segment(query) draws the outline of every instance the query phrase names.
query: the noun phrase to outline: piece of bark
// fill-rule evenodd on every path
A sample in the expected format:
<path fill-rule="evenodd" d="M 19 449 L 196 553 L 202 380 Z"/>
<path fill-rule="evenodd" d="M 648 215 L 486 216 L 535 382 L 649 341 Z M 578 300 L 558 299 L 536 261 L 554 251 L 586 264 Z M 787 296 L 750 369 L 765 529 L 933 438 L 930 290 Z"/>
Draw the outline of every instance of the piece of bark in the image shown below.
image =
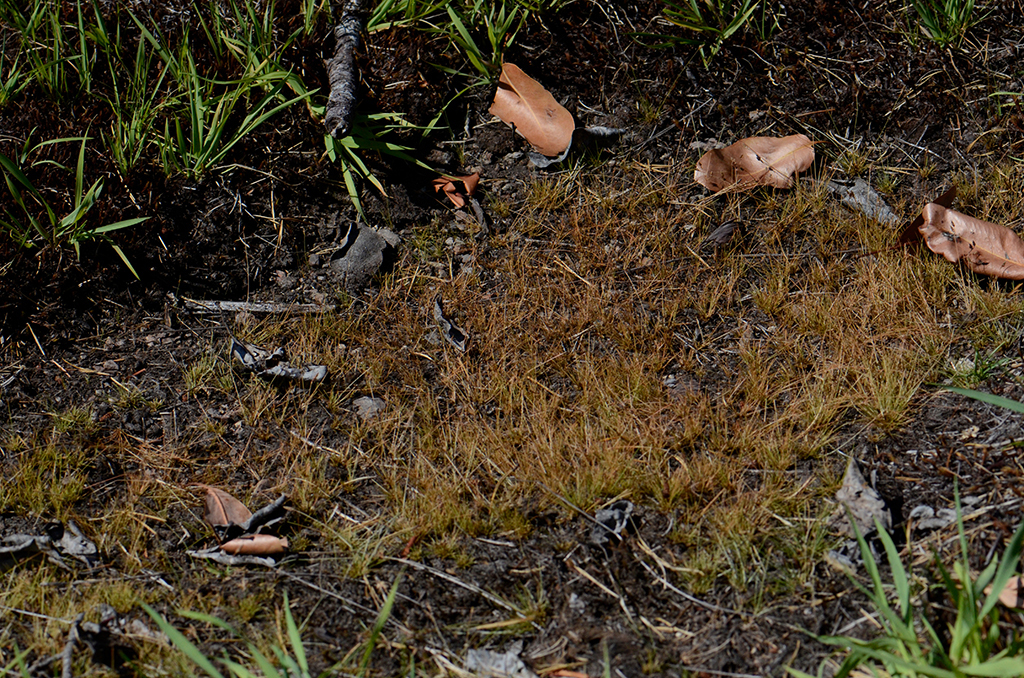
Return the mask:
<path fill-rule="evenodd" d="M 350 131 L 356 100 L 356 90 L 358 79 L 358 73 L 355 63 L 355 53 L 360 49 L 364 27 L 362 13 L 363 0 L 346 0 L 341 18 L 334 30 L 335 44 L 334 57 L 325 61 L 330 87 L 330 94 L 326 105 L 324 122 L 327 132 L 334 138 L 344 137 Z"/>
<path fill-rule="evenodd" d="M 193 557 L 198 558 L 208 559 L 221 564 L 234 566 L 245 565 L 257 565 L 270 568 L 275 568 L 277 564 L 273 558 L 265 557 L 242 555 L 232 555 L 221 550 L 220 546 L 216 546 L 208 549 L 200 550 L 187 550 L 186 554 Z"/>
<path fill-rule="evenodd" d="M 840 522 L 840 529 L 850 536 L 854 534 L 851 524 L 855 524 L 861 535 L 868 536 L 876 531 L 876 518 L 887 532 L 892 528 L 891 512 L 886 503 L 875 489 L 868 485 L 855 459 L 850 457 L 842 486 L 835 496 L 842 509 L 836 515 Z M 843 517 L 844 509 L 848 516 Z"/>

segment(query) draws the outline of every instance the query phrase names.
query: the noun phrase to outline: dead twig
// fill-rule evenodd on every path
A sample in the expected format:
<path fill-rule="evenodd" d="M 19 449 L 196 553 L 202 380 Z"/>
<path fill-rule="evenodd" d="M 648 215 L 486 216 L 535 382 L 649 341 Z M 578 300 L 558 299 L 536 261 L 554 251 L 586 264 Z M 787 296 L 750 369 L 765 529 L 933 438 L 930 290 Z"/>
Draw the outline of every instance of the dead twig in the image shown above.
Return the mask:
<path fill-rule="evenodd" d="M 442 571 L 420 563 L 402 558 L 389 558 L 391 560 L 428 573 L 479 595 L 500 608 L 525 618 L 529 616 L 526 612 L 477 586 L 459 579 Z M 540 626 L 534 622 L 530 623 L 540 631 Z"/>
<path fill-rule="evenodd" d="M 79 626 L 84 618 L 84 613 L 79 613 L 74 619 L 69 630 L 67 639 L 61 655 L 62 667 L 62 678 L 72 678 L 72 662 L 74 649 L 79 637 Z"/>
<path fill-rule="evenodd" d="M 229 312 L 233 313 L 242 311 L 252 313 L 284 313 L 305 314 L 335 311 L 336 307 L 331 305 L 261 302 L 211 300 L 207 301 L 182 298 L 182 302 L 186 310 L 196 313 L 205 313 L 212 314 Z"/>
<path fill-rule="evenodd" d="M 356 88 L 358 72 L 355 67 L 355 54 L 361 46 L 363 29 L 362 8 L 363 0 L 346 0 L 341 18 L 334 30 L 336 44 L 334 57 L 325 62 L 330 85 L 330 92 L 325 111 L 324 123 L 327 131 L 334 138 L 344 137 L 350 130 L 356 99 Z"/>

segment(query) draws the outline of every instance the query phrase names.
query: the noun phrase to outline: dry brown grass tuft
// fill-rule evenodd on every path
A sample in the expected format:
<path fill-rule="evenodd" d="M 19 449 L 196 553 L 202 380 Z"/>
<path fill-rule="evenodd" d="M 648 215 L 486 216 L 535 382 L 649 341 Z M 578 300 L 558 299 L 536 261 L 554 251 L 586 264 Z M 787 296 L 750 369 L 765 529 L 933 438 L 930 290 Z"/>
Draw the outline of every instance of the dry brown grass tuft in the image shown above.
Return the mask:
<path fill-rule="evenodd" d="M 121 567 L 129 575 L 164 561 L 154 528 L 174 522 L 190 547 L 204 538 L 194 481 L 224 485 L 253 508 L 280 491 L 290 495 L 296 521 L 309 528 L 292 539 L 301 550 L 319 543 L 349 577 L 360 578 L 397 551 L 452 559 L 461 568 L 473 563 L 465 536 L 528 537 L 542 512 L 574 518 L 565 501 L 589 512 L 623 496 L 668 518 L 670 539 L 686 547 L 671 565 L 697 594 L 724 578 L 756 608 L 778 593 L 793 592 L 831 543 L 822 499 L 835 491 L 843 463 L 835 450 L 901 429 L 917 414 L 923 385 L 947 374 L 951 347 L 1008 345 L 1019 333 L 1021 303 L 1008 287 L 977 284 L 931 253 L 889 249 L 897 234 L 835 204 L 820 185 L 804 183 L 791 192 L 761 192 L 712 198 L 692 194 L 688 179 L 663 166 L 608 166 L 536 179 L 522 204 L 508 206 L 514 223 L 486 249 L 467 236 L 464 250 L 476 257 L 469 271 L 426 226 L 415 235 L 420 246 L 439 248 L 443 264 L 436 266 L 413 249 L 377 295 L 325 315 L 247 321 L 236 329 L 242 338 L 267 346 L 287 344 L 294 361 L 327 364 L 334 381 L 308 392 L 276 388 L 239 374 L 218 354 L 201 355 L 183 369 L 184 392 L 191 398 L 225 398 L 231 406 L 187 427 L 175 445 L 157 448 L 127 437 L 99 443 L 125 469 L 125 491 L 91 527 L 104 550 L 122 552 Z M 32 437 L 10 436 L 1 509 L 65 518 L 90 486 L 87 450 L 95 450 L 94 423 L 80 411 L 54 412 L 49 430 Z M 71 617 L 93 599 L 54 599 L 27 570 L 6 581 L 0 603 Z M 432 313 L 435 296 L 471 337 L 466 354 L 439 340 Z M 999 194 L 975 192 L 968 197 L 982 218 L 1020 219 L 1020 205 Z M 727 219 L 742 219 L 746 231 L 718 249 L 703 242 L 708 232 Z M 373 420 L 360 421 L 351 413 L 351 399 L 368 393 L 383 399 L 387 408 Z M 540 589 L 522 591 L 520 604 L 543 616 L 547 601 Z M 995 170 L 990 181 L 1021 182 L 1017 166 Z M 212 611 L 218 600 L 175 599 L 181 607 Z M 39 626 L 38 651 L 57 652 L 53 634 Z M 259 605 L 261 592 L 231 604 L 244 611 Z M 312 412 L 327 413 L 330 428 L 311 426 Z M 354 492 L 365 498 L 361 509 L 343 499 Z M 958 326 L 949 309 L 971 320 Z M 335 447 L 317 446 L 329 434 Z"/>

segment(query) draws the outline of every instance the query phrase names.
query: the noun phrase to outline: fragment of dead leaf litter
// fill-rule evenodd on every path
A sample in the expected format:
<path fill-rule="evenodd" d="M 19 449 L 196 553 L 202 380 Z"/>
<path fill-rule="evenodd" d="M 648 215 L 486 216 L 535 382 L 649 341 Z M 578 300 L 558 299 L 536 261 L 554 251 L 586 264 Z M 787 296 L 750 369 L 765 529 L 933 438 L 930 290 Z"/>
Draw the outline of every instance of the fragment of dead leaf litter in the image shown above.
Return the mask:
<path fill-rule="evenodd" d="M 466 204 L 466 198 L 473 195 L 478 185 L 480 176 L 479 173 L 475 173 L 467 176 L 451 176 L 453 177 L 442 176 L 434 179 L 431 183 L 436 193 L 442 193 L 454 204 L 456 208 L 463 208 Z M 459 185 L 461 183 L 464 190 L 460 190 Z"/>
<path fill-rule="evenodd" d="M 214 529 L 219 541 L 223 542 L 219 546 L 199 551 L 188 551 L 189 555 L 216 560 L 228 564 L 259 564 L 272 566 L 273 562 L 257 558 L 246 561 L 246 557 L 279 555 L 288 549 L 287 539 L 265 534 L 259 534 L 258 530 L 281 519 L 287 495 L 282 495 L 272 503 L 253 513 L 243 504 L 226 491 L 211 486 L 201 485 L 206 491 L 204 518 Z"/>
<path fill-rule="evenodd" d="M 237 555 L 254 555 L 258 556 L 275 555 L 282 553 L 288 549 L 288 539 L 266 534 L 255 534 L 236 538 L 221 545 L 220 549 L 228 554 Z"/>
<path fill-rule="evenodd" d="M 227 527 L 231 525 L 241 526 L 247 523 L 252 515 L 251 511 L 235 498 L 221 489 L 209 486 L 203 486 L 207 492 L 205 500 L 205 511 L 204 518 L 212 527 Z"/>
<path fill-rule="evenodd" d="M 1013 280 L 1024 280 L 1024 241 L 1007 227 L 977 219 L 935 203 L 928 203 L 922 211 L 923 222 L 917 227 L 928 248 L 953 263 L 962 262 L 975 273 Z"/>
<path fill-rule="evenodd" d="M 512 63 L 504 63 L 496 92 L 489 112 L 511 126 L 544 156 L 559 156 L 568 149 L 572 141 L 575 122 L 571 113 L 555 100 L 551 93 Z"/>
<path fill-rule="evenodd" d="M 843 484 L 835 496 L 840 505 L 843 509 L 837 517 L 842 521 L 843 529 L 847 534 L 854 534 L 849 522 L 840 515 L 849 511 L 849 519 L 853 521 L 861 535 L 867 536 L 876 530 L 875 519 L 877 519 L 887 531 L 891 530 L 892 524 L 891 514 L 884 501 L 875 489 L 867 484 L 856 460 L 850 457 Z"/>
<path fill-rule="evenodd" d="M 813 142 L 803 133 L 780 138 L 770 137 L 752 137 L 741 140 L 725 148 L 710 150 L 701 157 L 696 166 L 694 180 L 715 193 L 728 188 L 744 190 L 762 185 L 778 188 L 791 188 L 795 175 L 808 169 L 814 160 Z"/>
<path fill-rule="evenodd" d="M 1019 609 L 1024 608 L 1024 578 L 1018 576 L 1014 576 L 1009 579 L 999 595 L 999 601 L 1005 606 L 1012 609 Z M 984 589 L 984 594 L 989 595 L 993 587 L 989 586 Z"/>
<path fill-rule="evenodd" d="M 918 242 L 922 235 L 919 229 L 924 223 L 924 215 L 920 214 L 913 220 L 905 224 L 898 238 L 898 244 L 901 246 L 906 246 L 914 244 Z M 957 193 L 957 188 L 954 186 L 932 202 L 947 208 L 951 207 Z"/>

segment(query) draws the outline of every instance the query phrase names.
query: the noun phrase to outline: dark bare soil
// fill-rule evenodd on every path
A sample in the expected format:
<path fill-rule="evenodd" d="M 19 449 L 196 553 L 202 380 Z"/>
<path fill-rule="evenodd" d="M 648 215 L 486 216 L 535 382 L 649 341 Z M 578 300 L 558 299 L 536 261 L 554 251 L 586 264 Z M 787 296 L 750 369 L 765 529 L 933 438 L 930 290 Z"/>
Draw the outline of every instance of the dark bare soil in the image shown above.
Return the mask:
<path fill-rule="evenodd" d="M 96 425 L 86 434 L 100 451 L 91 463 L 88 496 L 70 508 L 85 524 L 124 493 L 125 474 L 152 463 L 166 481 L 186 484 L 213 459 L 218 477 L 269 493 L 282 469 L 247 465 L 245 455 L 279 447 L 291 435 L 287 426 L 250 426 L 224 395 L 188 392 L 185 368 L 222 349 L 235 318 L 193 315 L 180 306 L 181 298 L 337 303 L 336 281 L 309 257 L 334 241 L 355 216 L 338 171 L 322 157 L 322 130 L 299 108 L 253 134 L 230 158 L 239 167 L 194 185 L 147 165 L 121 181 L 108 158 L 89 157 L 90 175 L 108 177 L 98 222 L 148 215 L 149 222 L 115 237 L 142 277 L 136 281 L 105 243 L 86 244 L 78 261 L 70 251 L 19 252 L 0 243 L 0 390 L 2 440 L 29 439 L 53 425 L 53 412 L 85 407 Z M 1024 90 L 1021 7 L 1007 2 L 973 28 L 961 49 L 940 50 L 916 33 L 912 16 L 892 2 L 837 2 L 787 1 L 778 32 L 763 41 L 748 33 L 727 44 L 706 69 L 692 46 L 652 50 L 630 33 L 672 32 L 656 22 L 657 3 L 580 3 L 530 21 L 505 56 L 546 85 L 583 123 L 627 128 L 629 136 L 600 157 L 662 165 L 685 177 L 699 154 L 691 143 L 802 131 L 817 141 L 822 172 L 853 150 L 874 167 L 890 164 L 914 168 L 897 191 L 910 205 L 939 194 L 955 172 L 970 172 L 1022 153 L 1024 121 L 1018 106 L 999 108 L 992 92 Z M 536 591 L 541 584 L 551 607 L 545 622 L 489 639 L 466 628 L 502 619 L 484 597 L 427 571 L 407 566 L 387 645 L 374 654 L 374 669 L 387 676 L 408 670 L 410 656 L 427 666 L 435 649 L 458 655 L 483 644 L 502 652 L 517 641 L 528 664 L 559 658 L 574 670 L 601 676 L 605 647 L 619 675 L 782 675 L 787 664 L 813 673 L 828 650 L 802 632 L 832 633 L 860 616 L 862 603 L 844 577 L 822 564 L 801 590 L 760 602 L 732 591 L 724 580 L 696 600 L 663 587 L 634 560 L 631 540 L 606 550 L 589 543 L 590 524 L 569 510 L 530 510 L 529 537 L 464 538 L 461 562 L 419 551 L 425 565 L 494 592 Z M 536 171 L 525 162 L 523 142 L 502 125 L 486 124 L 491 93 L 483 86 L 448 104 L 465 83 L 429 64 L 459 65 L 425 34 L 406 27 L 370 36 L 360 62 L 364 72 L 362 111 L 398 111 L 422 125 L 446 105 L 443 130 L 422 140 L 409 134 L 419 156 L 440 170 L 457 174 L 480 170 L 485 179 L 483 201 L 521 202 Z M 212 579 L 202 564 L 186 556 L 181 525 L 198 525 L 199 514 L 173 508 L 164 522 L 148 522 L 152 549 L 169 555 L 145 566 L 178 589 L 220 597 L 227 611 L 252 589 L 288 590 L 298 619 L 309 619 L 311 660 L 325 668 L 359 642 L 401 564 L 413 543 L 381 553 L 359 577 L 341 571 L 312 523 L 327 516 L 294 517 L 289 538 L 308 547 L 278 570 L 231 568 Z M 955 479 L 964 495 L 991 493 L 993 505 L 1020 494 L 1021 452 L 1001 442 L 1024 437 L 1017 415 L 940 396 L 895 434 L 848 438 L 848 451 L 861 454 L 893 508 L 949 504 Z M 371 223 L 393 229 L 406 240 L 396 267 L 458 261 L 458 223 L 428 187 L 428 174 L 379 158 L 373 169 L 386 185 L 388 199 L 363 189 Z M 0 111 L 0 151 L 13 153 L 30 133 L 34 139 L 74 136 L 106 124 L 88 103 L 55 104 L 39 92 L 28 91 Z M 379 513 L 381 499 L 356 463 L 331 470 L 349 491 L 324 503 L 361 521 Z M 356 417 L 341 420 L 315 398 L 305 414 L 321 448 L 343 449 Z M 669 551 L 670 517 L 641 504 L 636 536 Z M 363 314 L 388 312 L 374 301 L 380 280 L 364 292 L 341 298 L 340 320 L 357 329 Z M 994 547 L 1013 530 L 1021 514 L 1019 503 L 992 511 L 979 539 Z M 476 243 L 477 264 L 487 271 L 503 254 L 489 244 L 511 221 L 491 213 L 493 232 Z M 314 44 L 295 59 L 309 79 L 323 78 L 322 47 Z M 106 568 L 80 577 L 117 577 L 121 553 L 111 546 L 103 555 Z M 17 532 L 57 516 L 9 516 L 0 524 Z M 200 419 L 222 424 L 222 433 L 180 435 Z M 115 394 L 126 383 L 161 410 Z M 616 597 L 588 583 L 577 567 L 614 586 Z M 13 639 L 29 632 L 33 619 L 12 616 Z M 440 247 L 430 251 L 407 244 L 427 232 Z M 1020 399 L 1024 388 L 992 384 L 1001 395 Z M 17 454 L 2 452 L 6 476 L 18 462 Z M 362 374 L 335 375 L 358 391 Z M 76 592 L 75 576 L 62 574 L 57 585 Z M 366 347 L 372 336 L 345 339 Z M 139 513 L 161 514 L 155 503 Z"/>

